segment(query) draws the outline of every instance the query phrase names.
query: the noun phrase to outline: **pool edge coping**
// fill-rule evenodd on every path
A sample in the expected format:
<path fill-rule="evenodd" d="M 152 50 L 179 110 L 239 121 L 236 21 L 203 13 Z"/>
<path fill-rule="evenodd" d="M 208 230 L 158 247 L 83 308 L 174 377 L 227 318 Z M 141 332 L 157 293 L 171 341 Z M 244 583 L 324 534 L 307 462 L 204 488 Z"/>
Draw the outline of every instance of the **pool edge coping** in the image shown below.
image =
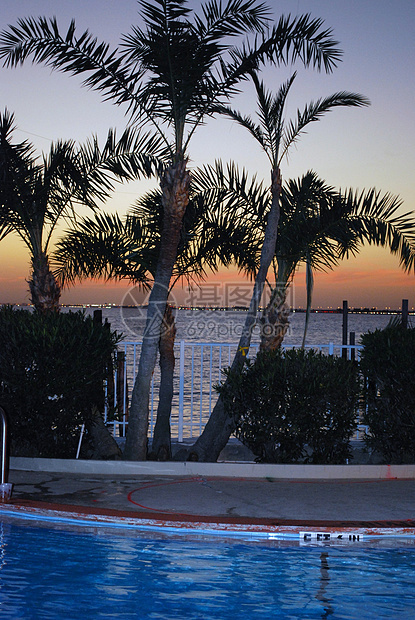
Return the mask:
<path fill-rule="evenodd" d="M 203 536 L 216 536 L 252 540 L 290 540 L 307 543 L 349 543 L 378 538 L 415 538 L 415 521 L 353 522 L 304 520 L 300 521 L 275 519 L 275 523 L 270 523 L 271 519 L 241 519 L 230 521 L 220 517 L 208 517 L 200 515 L 173 515 L 158 515 L 135 513 L 106 509 L 97 509 L 83 506 L 51 504 L 44 502 L 26 501 L 22 503 L 16 502 L 0 504 L 0 515 L 22 519 L 57 523 L 87 527 L 102 527 L 172 534 L 189 534 Z"/>

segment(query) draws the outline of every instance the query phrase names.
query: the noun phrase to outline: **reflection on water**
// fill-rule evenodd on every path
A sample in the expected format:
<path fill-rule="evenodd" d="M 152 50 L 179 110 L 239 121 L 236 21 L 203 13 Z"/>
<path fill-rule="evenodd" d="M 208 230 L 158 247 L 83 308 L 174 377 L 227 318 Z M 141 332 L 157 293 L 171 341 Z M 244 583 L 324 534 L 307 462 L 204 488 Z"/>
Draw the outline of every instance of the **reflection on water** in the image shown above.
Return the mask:
<path fill-rule="evenodd" d="M 320 555 L 320 587 L 316 595 L 316 599 L 322 603 L 324 611 L 320 618 L 325 619 L 334 614 L 333 608 L 331 603 L 331 599 L 326 594 L 328 583 L 330 580 L 328 558 L 328 552 L 322 552 Z"/>
<path fill-rule="evenodd" d="M 2 547 L 4 563 L 0 571 L 0 619 L 76 620 L 80 618 L 157 619 L 261 620 L 266 619 L 328 618 L 378 620 L 382 618 L 412 619 L 415 605 L 415 565 L 414 540 L 408 540 L 397 547 L 387 540 L 379 544 L 362 544 L 338 546 L 295 545 L 292 541 L 244 542 L 193 536 L 151 536 L 135 531 L 111 531 L 106 529 L 78 528 L 62 525 L 52 529 L 46 523 L 41 527 L 33 526 L 33 522 L 17 524 L 12 518 L 3 533 Z"/>
<path fill-rule="evenodd" d="M 177 333 L 176 340 L 184 340 L 192 342 L 216 342 L 237 343 L 247 314 L 242 311 L 201 311 L 176 310 Z M 102 308 L 103 320 L 107 319 L 113 329 L 123 333 L 126 339 L 136 341 L 141 339 L 145 323 L 146 311 L 139 308 Z M 343 319 L 341 314 L 312 313 L 310 317 L 307 340 L 307 344 L 327 344 L 331 341 L 340 345 L 342 338 L 342 323 Z M 366 332 L 384 328 L 389 322 L 391 317 L 387 315 L 348 314 L 348 331 L 356 333 L 356 344 L 359 344 L 361 334 Z M 290 327 L 284 341 L 287 344 L 301 344 L 303 335 L 305 320 L 305 313 L 291 313 L 290 318 Z M 254 329 L 253 342 L 258 342 L 259 338 L 258 329 Z M 92 314 L 94 309 L 88 308 L 87 313 Z"/>

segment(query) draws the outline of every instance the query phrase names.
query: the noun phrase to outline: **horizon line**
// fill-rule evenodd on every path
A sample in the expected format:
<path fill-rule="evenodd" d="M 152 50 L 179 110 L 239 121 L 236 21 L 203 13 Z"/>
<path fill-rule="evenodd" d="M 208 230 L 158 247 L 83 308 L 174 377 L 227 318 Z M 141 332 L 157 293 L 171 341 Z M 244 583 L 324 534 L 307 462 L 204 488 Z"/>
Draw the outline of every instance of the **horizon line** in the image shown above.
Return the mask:
<path fill-rule="evenodd" d="M 114 303 L 81 303 L 77 304 L 73 303 L 71 304 L 59 304 L 63 308 L 89 308 L 100 309 L 123 308 L 147 308 L 148 304 L 136 305 L 126 305 Z M 170 304 L 173 309 L 195 311 L 233 311 L 248 312 L 248 306 L 191 306 Z M 402 308 L 395 309 L 389 307 L 379 308 L 375 306 L 370 307 L 366 306 L 354 306 L 346 308 L 349 313 L 382 314 L 402 314 Z M 323 313 L 342 314 L 344 309 L 340 306 L 334 308 L 330 306 L 324 307 L 310 308 L 310 313 Z M 0 307 L 9 305 L 26 308 L 34 307 L 32 303 L 8 303 L 0 303 Z M 300 307 L 290 307 L 290 312 L 296 313 L 306 313 L 306 308 Z M 415 314 L 415 308 L 408 309 L 408 314 Z M 260 306 L 259 310 L 265 309 Z"/>

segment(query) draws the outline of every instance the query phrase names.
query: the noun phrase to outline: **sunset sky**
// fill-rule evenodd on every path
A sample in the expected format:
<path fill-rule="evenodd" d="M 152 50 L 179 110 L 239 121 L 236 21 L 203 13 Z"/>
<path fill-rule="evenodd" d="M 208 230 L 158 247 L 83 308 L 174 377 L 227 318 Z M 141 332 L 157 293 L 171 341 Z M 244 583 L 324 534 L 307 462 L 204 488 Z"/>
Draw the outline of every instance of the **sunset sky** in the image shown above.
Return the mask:
<path fill-rule="evenodd" d="M 288 116 L 312 100 L 343 90 L 361 93 L 371 100 L 371 107 L 359 109 L 337 109 L 310 126 L 281 167 L 284 179 L 299 177 L 311 168 L 329 184 L 339 188 L 373 188 L 399 195 L 403 202 L 402 212 L 415 210 L 415 2 L 410 0 L 273 0 L 266 3 L 274 8 L 274 15 L 307 13 L 324 19 L 326 27 L 331 27 L 343 53 L 343 61 L 331 75 L 301 68 L 288 103 Z M 72 139 L 82 142 L 93 134 L 104 137 L 111 126 L 121 133 L 126 124 L 125 110 L 101 99 L 99 94 L 80 87 L 81 80 L 29 63 L 16 69 L 0 68 L 0 109 L 14 112 L 18 129 L 15 133 L 15 141 L 29 139 L 40 152 L 49 150 L 51 140 Z M 316 276 L 313 306 L 339 307 L 346 298 L 351 306 L 400 307 L 402 298 L 409 298 L 409 308 L 415 306 L 415 277 L 400 270 L 398 258 L 390 256 L 387 250 L 364 247 L 357 258 L 346 261 L 334 271 Z M 72 17 L 76 19 L 78 33 L 88 28 L 97 38 L 116 46 L 120 40 L 120 35 L 129 33 L 132 24 L 139 24 L 138 3 L 134 0 L 16 0 L 2 3 L 0 31 L 21 17 L 56 16 L 63 33 Z M 232 160 L 265 180 L 269 178 L 268 162 L 249 135 L 230 121 L 213 119 L 196 134 L 190 147 L 191 167 L 212 162 L 219 157 L 225 162 Z M 11 235 L 0 243 L 0 303 L 20 303 L 28 301 L 29 254 L 19 240 Z M 129 285 L 89 281 L 63 293 L 62 303 L 119 303 L 127 301 Z M 120 187 L 106 208 L 124 214 L 138 195 L 153 184 L 139 182 Z M 291 69 L 272 68 L 265 71 L 263 77 L 268 87 L 274 90 L 289 76 Z M 253 110 L 253 90 L 247 87 L 232 104 L 246 113 Z M 295 280 L 293 302 L 297 307 L 305 304 L 304 276 L 301 270 Z M 237 272 L 215 274 L 211 279 L 218 287 L 239 282 Z M 188 294 L 181 291 L 178 302 Z M 195 0 L 190 6 L 198 7 L 200 3 Z"/>

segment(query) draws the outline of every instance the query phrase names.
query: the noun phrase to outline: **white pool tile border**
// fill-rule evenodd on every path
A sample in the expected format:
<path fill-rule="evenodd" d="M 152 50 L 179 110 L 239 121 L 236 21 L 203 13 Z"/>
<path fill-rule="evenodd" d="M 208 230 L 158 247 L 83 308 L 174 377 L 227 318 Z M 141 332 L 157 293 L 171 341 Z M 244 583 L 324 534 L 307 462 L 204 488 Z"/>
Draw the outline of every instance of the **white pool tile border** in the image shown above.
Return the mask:
<path fill-rule="evenodd" d="M 233 539 L 280 541 L 285 540 L 295 541 L 302 545 L 327 545 L 360 544 L 372 540 L 387 540 L 391 541 L 410 540 L 415 539 L 415 527 L 337 527 L 333 524 L 326 526 L 271 525 L 227 523 L 218 522 L 188 521 L 172 521 L 154 518 L 140 518 L 112 515 L 97 515 L 82 512 L 82 507 L 77 510 L 59 510 L 52 508 L 41 508 L 29 506 L 9 505 L 0 505 L 0 516 L 29 520 L 96 528 L 100 527 L 130 529 L 143 532 L 155 532 L 167 534 L 173 534 L 207 536 L 218 536 Z"/>

